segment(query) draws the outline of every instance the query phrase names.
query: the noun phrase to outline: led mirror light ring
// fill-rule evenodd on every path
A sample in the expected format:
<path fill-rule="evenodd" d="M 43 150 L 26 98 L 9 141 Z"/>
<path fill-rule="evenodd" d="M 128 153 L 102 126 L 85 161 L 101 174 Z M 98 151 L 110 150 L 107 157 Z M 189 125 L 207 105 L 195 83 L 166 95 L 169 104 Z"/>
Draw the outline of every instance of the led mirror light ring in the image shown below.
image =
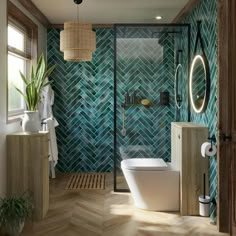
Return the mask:
<path fill-rule="evenodd" d="M 193 109 L 196 113 L 200 113 L 204 112 L 207 106 L 209 98 L 210 88 L 210 84 L 209 79 L 210 81 L 209 75 L 210 77 L 209 71 L 209 67 L 208 62 L 204 54 L 202 55 L 199 54 L 195 56 L 191 64 L 190 75 L 189 87 L 190 97 L 190 101 Z M 193 73 L 194 67 L 197 61 L 197 60 L 201 60 L 204 69 L 205 75 L 205 80 L 206 88 L 205 90 L 203 102 L 199 109 L 197 108 L 194 102 L 193 97 L 193 88 L 192 90 L 193 82 Z"/>
<path fill-rule="evenodd" d="M 176 68 L 175 75 L 175 82 L 174 86 L 175 96 L 175 102 L 178 109 L 179 109 L 183 106 L 181 104 L 180 106 L 177 99 L 178 93 L 177 88 L 178 78 L 179 80 L 178 75 L 179 70 L 183 69 L 183 66 L 180 64 L 178 64 Z"/>

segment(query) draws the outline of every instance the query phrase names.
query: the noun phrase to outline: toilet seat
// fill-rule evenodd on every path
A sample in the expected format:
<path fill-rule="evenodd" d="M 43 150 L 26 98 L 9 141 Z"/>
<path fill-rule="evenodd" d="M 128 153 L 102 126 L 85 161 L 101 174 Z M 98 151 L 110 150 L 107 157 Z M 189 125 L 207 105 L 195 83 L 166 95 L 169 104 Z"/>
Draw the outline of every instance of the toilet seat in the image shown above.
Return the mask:
<path fill-rule="evenodd" d="M 159 158 L 135 158 L 131 159 L 121 160 L 121 168 L 124 168 L 130 170 L 134 170 L 151 171 L 156 170 L 160 171 L 169 169 L 168 168 L 167 162 L 166 164 L 163 159 Z"/>

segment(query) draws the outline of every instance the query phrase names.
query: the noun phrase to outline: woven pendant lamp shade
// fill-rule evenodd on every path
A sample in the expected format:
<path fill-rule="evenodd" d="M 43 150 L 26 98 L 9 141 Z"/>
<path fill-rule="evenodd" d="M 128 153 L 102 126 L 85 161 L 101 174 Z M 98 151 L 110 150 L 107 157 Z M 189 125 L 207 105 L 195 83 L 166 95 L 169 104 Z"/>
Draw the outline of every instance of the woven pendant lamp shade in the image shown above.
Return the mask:
<path fill-rule="evenodd" d="M 75 22 L 65 22 L 64 25 L 64 30 L 60 32 L 60 51 L 64 52 L 64 60 L 69 61 L 75 61 L 79 62 L 82 61 L 91 61 L 92 59 L 92 54 L 96 49 L 96 33 L 92 30 L 92 26 L 91 24 Z"/>

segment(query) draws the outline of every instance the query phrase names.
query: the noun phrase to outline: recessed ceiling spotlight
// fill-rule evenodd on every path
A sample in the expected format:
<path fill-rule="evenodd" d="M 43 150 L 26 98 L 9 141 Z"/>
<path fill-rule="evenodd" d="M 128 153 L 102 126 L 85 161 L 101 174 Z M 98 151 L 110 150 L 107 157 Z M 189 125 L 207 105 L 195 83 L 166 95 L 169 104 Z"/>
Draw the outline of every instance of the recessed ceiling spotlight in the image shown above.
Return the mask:
<path fill-rule="evenodd" d="M 156 16 L 156 18 L 155 16 L 156 20 L 160 20 L 164 17 L 160 16 Z"/>

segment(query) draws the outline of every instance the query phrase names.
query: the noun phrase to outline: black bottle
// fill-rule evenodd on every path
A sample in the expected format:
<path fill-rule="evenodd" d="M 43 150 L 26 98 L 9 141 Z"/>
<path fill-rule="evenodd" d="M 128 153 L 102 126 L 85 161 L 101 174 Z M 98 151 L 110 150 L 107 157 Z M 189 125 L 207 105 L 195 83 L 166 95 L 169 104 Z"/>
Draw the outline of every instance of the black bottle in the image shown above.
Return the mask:
<path fill-rule="evenodd" d="M 137 103 L 137 99 L 136 92 L 134 91 L 132 97 L 131 101 L 132 99 L 132 104 L 136 104 Z"/>
<path fill-rule="evenodd" d="M 127 91 L 125 98 L 125 102 L 126 104 L 130 104 L 130 97 L 128 92 Z"/>

